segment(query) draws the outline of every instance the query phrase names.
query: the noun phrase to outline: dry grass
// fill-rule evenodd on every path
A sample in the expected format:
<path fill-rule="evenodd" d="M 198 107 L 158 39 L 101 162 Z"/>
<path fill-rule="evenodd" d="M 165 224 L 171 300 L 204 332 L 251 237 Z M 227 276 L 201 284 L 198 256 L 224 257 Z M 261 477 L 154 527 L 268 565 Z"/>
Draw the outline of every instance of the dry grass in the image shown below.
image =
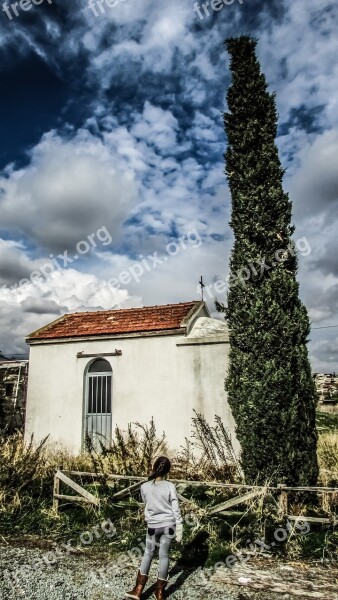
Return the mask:
<path fill-rule="evenodd" d="M 231 482 L 240 480 L 240 468 L 235 456 L 229 435 L 221 422 L 216 416 L 215 426 L 209 425 L 201 415 L 196 413 L 193 423 L 193 441 L 186 440 L 186 444 L 175 454 L 169 451 L 165 434 L 158 435 L 152 418 L 148 426 L 139 423 L 129 424 L 127 430 L 123 431 L 116 426 L 114 439 L 109 447 L 102 443 L 95 447 L 90 440 L 87 440 L 87 448 L 94 472 L 102 474 L 114 473 L 124 475 L 147 476 L 156 458 L 160 455 L 168 455 L 172 462 L 171 478 L 206 481 L 223 481 Z"/>
<path fill-rule="evenodd" d="M 113 443 L 109 448 L 101 447 L 102 452 L 89 447 L 87 452 L 75 457 L 60 448 L 47 446 L 46 440 L 36 447 L 31 439 L 30 444 L 24 444 L 23 435 L 18 433 L 10 437 L 0 439 L 0 511 L 11 505 L 18 506 L 23 496 L 32 489 L 36 495 L 44 494 L 46 486 L 51 485 L 53 474 L 57 468 L 84 471 L 92 471 L 105 474 L 111 473 L 130 475 L 147 476 L 156 457 L 160 454 L 166 454 L 168 450 L 165 435 L 158 436 L 152 420 L 149 425 L 133 424 L 124 432 L 116 428 Z M 231 443 L 221 423 L 217 421 L 213 428 L 199 415 L 194 419 L 195 433 L 194 442 L 186 440 L 186 445 L 174 456 L 170 456 L 172 463 L 171 477 L 204 481 L 209 480 L 240 481 L 241 477 L 238 466 L 234 458 Z M 319 437 L 318 450 L 320 470 L 320 485 L 331 486 L 338 486 L 338 431 L 321 433 Z M 48 492 L 50 498 L 50 488 Z"/>
<path fill-rule="evenodd" d="M 318 457 L 320 469 L 320 481 L 325 486 L 338 486 L 338 431 L 333 431 L 331 432 L 323 433 L 319 436 L 318 445 Z"/>
<path fill-rule="evenodd" d="M 0 437 L 0 515 L 8 517 L 10 515 L 17 516 L 26 512 L 28 514 L 30 510 L 33 512 L 44 504 L 48 506 L 51 501 L 51 493 L 54 474 L 57 468 L 77 470 L 84 470 L 90 467 L 90 459 L 88 455 L 83 455 L 75 457 L 60 449 L 52 449 L 47 444 L 47 438 L 37 445 L 32 437 L 28 444 L 24 442 L 23 434 L 18 432 L 8 437 Z"/>
<path fill-rule="evenodd" d="M 112 473 L 123 475 L 147 476 L 151 470 L 152 465 L 156 457 L 162 454 L 167 454 L 167 445 L 164 432 L 161 436 L 158 436 L 153 418 L 148 425 L 142 425 L 139 423 L 129 424 L 127 430 L 123 431 L 118 427 L 115 428 L 115 434 L 114 438 L 109 446 L 102 442 L 94 445 L 88 437 L 86 443 L 87 452 L 90 459 L 92 468 L 95 473 L 106 475 Z"/>
<path fill-rule="evenodd" d="M 34 448 L 32 439 L 28 445 L 24 444 L 22 433 L 18 433 L 6 438 L 2 438 L 0 445 L 0 511 L 4 510 L 10 506 L 17 507 L 21 504 L 21 500 L 28 490 L 39 487 L 46 476 L 46 464 L 44 455 L 45 439 L 39 446 Z"/>
<path fill-rule="evenodd" d="M 64 450 L 47 444 L 48 440 L 37 446 L 32 441 L 25 445 L 21 434 L 16 434 L 8 438 L 0 438 L 0 518 L 2 522 L 2 531 L 18 530 L 46 535 L 63 535 L 98 517 L 83 507 L 68 507 L 57 516 L 52 510 L 52 493 L 53 477 L 56 469 L 96 472 L 103 475 L 101 483 L 105 483 L 105 476 L 110 473 L 129 475 L 146 476 L 156 457 L 161 454 L 168 454 L 165 434 L 157 435 L 153 420 L 147 425 L 133 424 L 125 431 L 116 428 L 113 442 L 109 448 L 102 447 L 100 451 L 92 447 L 76 458 Z M 240 482 L 241 475 L 231 447 L 231 442 L 226 431 L 217 419 L 213 426 L 205 422 L 201 415 L 195 415 L 195 437 L 190 441 L 174 456 L 169 455 L 172 460 L 171 478 L 206 481 Z M 242 515 L 233 515 L 231 525 L 227 526 L 222 521 L 205 518 L 207 506 L 227 499 L 227 493 L 198 487 L 194 491 L 188 504 L 182 508 L 194 514 L 209 539 L 209 550 L 217 553 L 220 543 L 234 547 L 240 546 L 250 536 L 268 536 L 268 529 L 276 519 L 276 504 L 268 495 L 254 500 Z M 319 485 L 338 486 L 338 431 L 322 432 L 319 437 L 318 452 L 320 468 L 320 478 Z M 129 507 L 114 507 L 118 521 L 136 537 L 143 528 L 143 517 L 135 510 L 136 504 L 131 503 Z M 336 510 L 337 497 L 333 500 L 324 493 L 321 505 L 315 508 L 333 515 Z M 319 549 L 332 547 L 332 535 L 326 532 L 324 541 L 314 534 L 316 557 Z M 303 551 L 299 544 L 299 537 L 292 535 L 286 551 L 297 553 Z M 297 506 L 303 514 L 308 514 L 309 505 Z M 108 490 L 100 489 L 100 493 L 109 500 Z M 224 538 L 224 527 L 230 528 L 228 538 Z M 307 549 L 310 556 L 313 549 Z"/>

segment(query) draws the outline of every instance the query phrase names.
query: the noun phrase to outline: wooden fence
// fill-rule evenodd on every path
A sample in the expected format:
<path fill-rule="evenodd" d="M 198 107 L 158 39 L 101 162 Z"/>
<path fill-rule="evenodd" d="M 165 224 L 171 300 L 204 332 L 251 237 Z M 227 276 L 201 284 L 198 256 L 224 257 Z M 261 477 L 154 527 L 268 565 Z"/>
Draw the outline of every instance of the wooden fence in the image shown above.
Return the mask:
<path fill-rule="evenodd" d="M 337 517 L 309 517 L 305 515 L 289 515 L 289 494 L 297 492 L 322 494 L 326 499 L 332 494 L 338 494 L 338 488 L 322 487 L 288 487 L 280 484 L 276 487 L 262 486 L 252 486 L 240 484 L 228 484 L 216 482 L 194 481 L 171 479 L 172 483 L 196 487 L 201 486 L 211 488 L 237 491 L 241 493 L 224 502 L 206 509 L 208 515 L 227 515 L 230 508 L 247 503 L 260 497 L 267 495 L 271 497 L 278 496 L 279 517 L 286 517 L 291 521 L 305 521 L 315 523 L 329 524 L 336 526 L 338 522 Z M 74 481 L 71 477 L 87 477 L 96 480 L 105 479 L 108 485 L 113 486 L 116 481 L 127 481 L 127 487 L 113 494 L 111 499 L 118 501 L 128 496 L 139 488 L 147 478 L 141 477 L 110 474 L 109 476 L 93 473 L 74 471 L 59 471 L 55 472 L 53 494 L 53 506 L 57 512 L 61 501 L 89 503 L 99 508 L 101 503 L 99 498 Z M 61 484 L 68 486 L 78 494 L 76 495 L 66 495 L 61 493 Z M 184 503 L 190 501 L 179 493 L 179 500 Z"/>

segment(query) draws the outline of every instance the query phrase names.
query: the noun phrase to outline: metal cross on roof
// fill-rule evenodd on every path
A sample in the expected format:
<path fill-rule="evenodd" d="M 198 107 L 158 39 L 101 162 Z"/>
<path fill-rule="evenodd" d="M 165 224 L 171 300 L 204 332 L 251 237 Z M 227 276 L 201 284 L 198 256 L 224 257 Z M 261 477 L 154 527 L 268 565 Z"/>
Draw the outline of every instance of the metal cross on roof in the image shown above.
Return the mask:
<path fill-rule="evenodd" d="M 204 288 L 205 286 L 203 282 L 203 276 L 201 276 L 201 278 L 199 282 L 199 283 L 201 287 L 201 291 L 202 301 L 204 300 Z"/>

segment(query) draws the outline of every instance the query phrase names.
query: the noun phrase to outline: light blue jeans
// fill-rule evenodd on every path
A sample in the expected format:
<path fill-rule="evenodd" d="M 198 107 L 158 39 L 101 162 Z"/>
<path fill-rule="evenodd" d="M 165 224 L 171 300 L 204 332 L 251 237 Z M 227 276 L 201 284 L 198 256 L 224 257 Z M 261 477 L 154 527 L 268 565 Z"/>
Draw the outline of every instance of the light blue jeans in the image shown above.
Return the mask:
<path fill-rule="evenodd" d="M 167 580 L 169 567 L 169 552 L 172 541 L 175 537 L 176 529 L 175 524 L 169 527 L 151 528 L 147 528 L 146 546 L 140 569 L 141 574 L 148 575 L 151 563 L 154 556 L 156 546 L 159 546 L 159 561 L 158 576 L 160 579 Z"/>

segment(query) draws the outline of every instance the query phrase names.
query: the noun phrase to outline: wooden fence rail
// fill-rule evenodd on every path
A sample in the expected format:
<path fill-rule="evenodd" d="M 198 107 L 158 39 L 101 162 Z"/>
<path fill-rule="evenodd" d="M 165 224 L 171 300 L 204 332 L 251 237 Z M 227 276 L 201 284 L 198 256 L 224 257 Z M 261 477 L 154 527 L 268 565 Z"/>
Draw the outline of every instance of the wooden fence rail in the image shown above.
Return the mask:
<path fill-rule="evenodd" d="M 208 515 L 227 515 L 230 508 L 250 502 L 266 495 L 272 496 L 276 492 L 279 497 L 279 517 L 286 517 L 291 521 L 305 520 L 315 523 L 327 523 L 336 526 L 338 521 L 335 517 L 331 518 L 308 517 L 304 515 L 293 516 L 288 514 L 289 510 L 289 494 L 293 492 L 306 492 L 322 494 L 338 494 L 338 488 L 320 487 L 289 487 L 281 484 L 275 487 L 265 486 L 253 486 L 242 484 L 225 484 L 218 482 L 171 479 L 172 483 L 196 487 L 203 486 L 218 489 L 238 490 L 243 493 L 206 510 Z M 128 496 L 137 490 L 147 478 L 143 477 L 111 474 L 107 475 L 94 473 L 75 471 L 63 471 L 59 470 L 55 473 L 53 493 L 53 506 L 57 512 L 61 501 L 90 503 L 98 507 L 100 506 L 100 499 L 75 482 L 70 477 L 87 477 L 96 480 L 104 479 L 110 485 L 115 481 L 125 481 L 129 483 L 127 487 L 113 494 L 112 499 L 118 501 Z M 61 494 L 61 483 L 73 489 L 78 495 L 67 495 Z M 178 493 L 179 499 L 183 502 L 188 502 L 187 498 Z"/>
<path fill-rule="evenodd" d="M 305 492 L 321 492 L 338 493 L 338 488 L 326 487 L 304 487 L 300 486 L 296 487 L 290 487 L 280 484 L 278 486 L 258 486 L 243 484 L 228 484 L 217 482 L 176 479 L 170 479 L 171 482 L 179 484 L 183 484 L 191 486 L 202 486 L 219 488 L 238 489 L 246 489 L 251 490 L 256 489 L 260 489 L 264 488 L 269 491 L 279 491 L 282 487 L 284 491 Z M 96 473 L 76 471 L 66 470 L 62 470 L 62 473 L 67 475 L 89 477 L 96 479 L 119 480 L 141 481 L 142 482 L 148 479 L 145 477 L 123 475 Z"/>

